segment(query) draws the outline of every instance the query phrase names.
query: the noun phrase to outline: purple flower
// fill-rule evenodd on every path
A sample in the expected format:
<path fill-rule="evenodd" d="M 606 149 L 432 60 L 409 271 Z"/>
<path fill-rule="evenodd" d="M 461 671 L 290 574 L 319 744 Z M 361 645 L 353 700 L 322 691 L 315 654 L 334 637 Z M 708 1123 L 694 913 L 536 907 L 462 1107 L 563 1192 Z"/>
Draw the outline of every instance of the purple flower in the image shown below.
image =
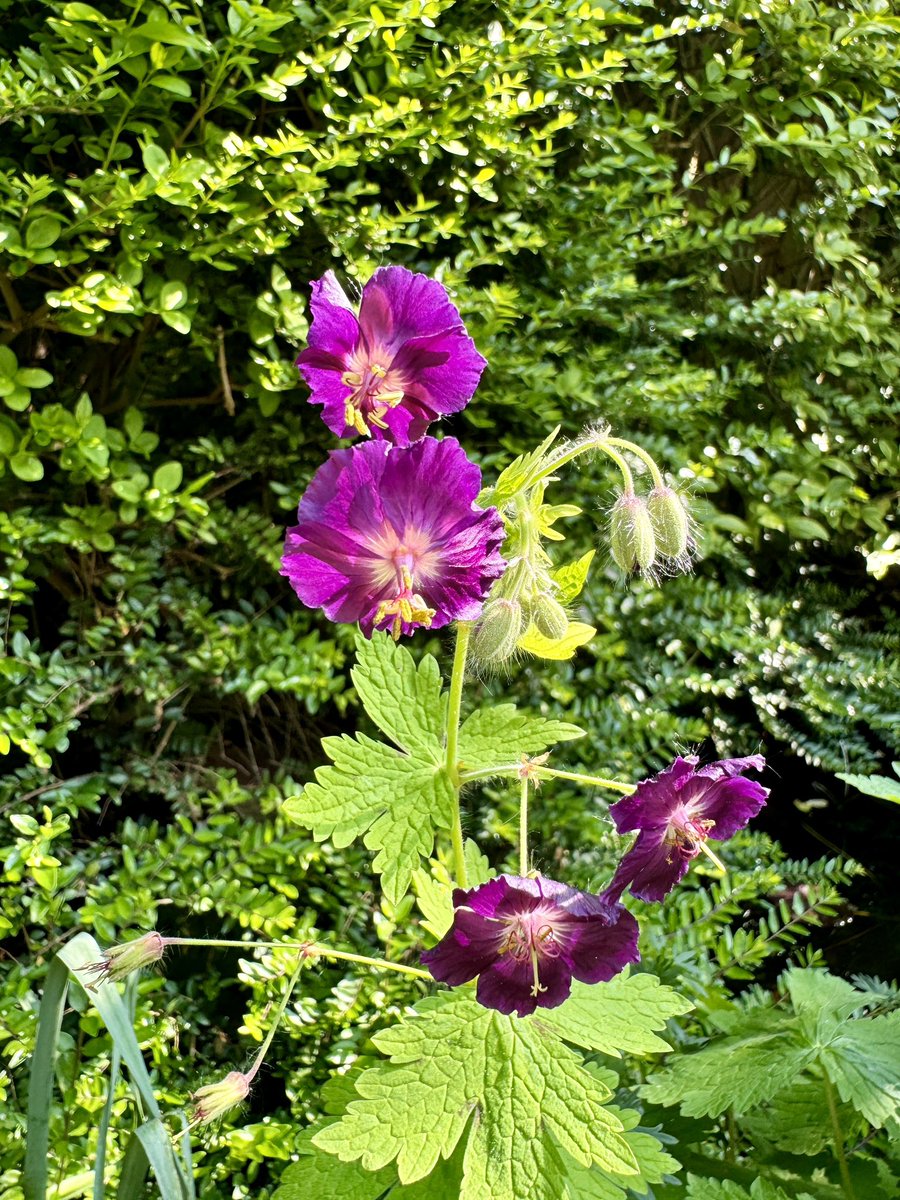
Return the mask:
<path fill-rule="evenodd" d="M 499 549 L 504 537 L 503 521 L 495 508 L 480 509 L 473 503 L 481 487 L 481 473 L 454 439 L 426 438 L 407 448 L 391 448 L 387 442 L 369 442 L 334 452 L 316 473 L 299 504 L 298 525 L 288 531 L 282 570 L 305 605 L 321 608 L 335 622 L 358 622 L 368 637 L 376 627 L 390 629 L 395 639 L 419 626 L 439 628 L 455 620 L 476 621 L 491 583 L 506 569 Z"/>
<path fill-rule="evenodd" d="M 554 1008 L 569 996 L 572 978 L 588 983 L 608 981 L 629 963 L 638 961 L 638 926 L 635 918 L 622 907 L 549 879 L 502 875 L 474 889 L 453 891 L 454 919 L 452 927 L 438 945 L 421 956 L 435 980 L 456 986 L 478 977 L 476 997 L 481 1004 L 507 1014 L 529 1015 L 538 1007 Z"/>
<path fill-rule="evenodd" d="M 608 900 L 616 903 L 628 885 L 633 895 L 648 901 L 661 901 L 687 871 L 690 861 L 705 848 L 707 838 L 723 841 L 745 826 L 763 808 L 769 790 L 742 775 L 748 770 L 761 771 L 766 767 L 764 757 L 757 755 L 745 758 L 719 761 L 696 769 L 697 757 L 677 758 L 673 764 L 653 778 L 639 783 L 634 793 L 612 805 L 610 811 L 619 834 L 638 829 L 638 838 L 623 858 L 609 887 L 602 894 Z"/>
<path fill-rule="evenodd" d="M 422 438 L 429 424 L 442 415 L 460 411 L 473 396 L 486 363 L 467 334 L 462 319 L 440 282 L 398 266 L 378 268 L 363 288 L 358 314 L 331 270 L 311 284 L 313 321 L 307 346 L 296 362 L 311 391 L 310 402 L 323 405 L 324 422 L 339 438 L 360 434 L 406 446 Z"/>

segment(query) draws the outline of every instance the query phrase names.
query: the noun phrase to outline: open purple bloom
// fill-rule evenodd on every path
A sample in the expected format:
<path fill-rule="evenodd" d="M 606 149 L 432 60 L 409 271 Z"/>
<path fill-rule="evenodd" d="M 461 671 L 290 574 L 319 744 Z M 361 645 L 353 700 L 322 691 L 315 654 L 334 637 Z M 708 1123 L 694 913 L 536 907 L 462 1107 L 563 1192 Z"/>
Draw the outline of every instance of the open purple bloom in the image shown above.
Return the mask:
<path fill-rule="evenodd" d="M 473 396 L 486 363 L 466 331 L 459 313 L 439 282 L 398 266 L 378 268 L 363 288 L 358 314 L 331 270 L 311 284 L 313 320 L 308 345 L 296 362 L 311 391 L 310 402 L 323 405 L 324 422 L 339 438 L 360 434 L 406 446 L 423 437 L 429 424 L 440 416 L 461 410 Z"/>
<path fill-rule="evenodd" d="M 606 982 L 638 959 L 638 926 L 634 917 L 620 906 L 546 878 L 502 875 L 474 889 L 453 891 L 454 924 L 438 945 L 422 955 L 422 961 L 436 980 L 456 986 L 478 977 L 476 999 L 486 1007 L 525 1017 L 539 1007 L 554 1008 L 569 996 L 572 978 L 588 983 Z"/>
<path fill-rule="evenodd" d="M 763 771 L 766 762 L 761 755 L 716 762 L 697 769 L 697 757 L 677 758 L 673 764 L 653 778 L 639 783 L 634 793 L 613 804 L 609 810 L 619 832 L 640 831 L 632 848 L 625 854 L 604 897 L 615 903 L 629 885 L 633 895 L 648 901 L 661 901 L 686 872 L 691 860 L 704 849 L 707 838 L 723 841 L 745 826 L 762 809 L 769 792 L 757 782 L 743 777 L 746 770 Z"/>
<path fill-rule="evenodd" d="M 504 538 L 503 521 L 495 508 L 480 509 L 473 503 L 481 487 L 481 474 L 454 438 L 441 441 L 428 437 L 406 448 L 391 447 L 386 442 L 369 442 L 333 452 L 314 476 L 298 507 L 298 525 L 288 531 L 282 570 L 305 605 L 322 608 L 333 622 L 358 622 L 368 637 L 375 628 L 390 629 L 395 639 L 419 626 L 439 628 L 455 620 L 476 621 L 493 580 L 501 575 L 506 565 L 498 550 Z"/>

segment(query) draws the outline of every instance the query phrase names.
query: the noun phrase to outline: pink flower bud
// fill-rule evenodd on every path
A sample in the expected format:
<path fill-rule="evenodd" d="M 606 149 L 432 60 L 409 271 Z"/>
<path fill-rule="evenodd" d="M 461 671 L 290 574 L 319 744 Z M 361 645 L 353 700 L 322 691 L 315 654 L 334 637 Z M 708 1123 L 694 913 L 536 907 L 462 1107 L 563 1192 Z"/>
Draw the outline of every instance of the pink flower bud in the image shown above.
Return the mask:
<path fill-rule="evenodd" d="M 195 1127 L 208 1124 L 218 1119 L 231 1109 L 242 1103 L 249 1093 L 251 1080 L 249 1076 L 241 1072 L 232 1071 L 222 1081 L 199 1088 L 192 1096 L 195 1105 L 190 1127 Z"/>

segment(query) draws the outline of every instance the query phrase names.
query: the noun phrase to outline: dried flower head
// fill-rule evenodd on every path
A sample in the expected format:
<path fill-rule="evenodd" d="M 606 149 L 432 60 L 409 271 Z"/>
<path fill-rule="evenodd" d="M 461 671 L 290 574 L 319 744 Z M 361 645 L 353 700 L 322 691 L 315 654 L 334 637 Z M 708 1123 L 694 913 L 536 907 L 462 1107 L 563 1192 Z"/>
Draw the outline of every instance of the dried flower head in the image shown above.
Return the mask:
<path fill-rule="evenodd" d="M 134 940 L 108 948 L 98 962 L 87 964 L 81 969 L 86 973 L 92 973 L 94 977 L 89 987 L 93 988 L 102 982 L 122 980 L 131 974 L 155 963 L 163 957 L 166 941 L 159 933 L 151 931 Z"/>
<path fill-rule="evenodd" d="M 422 438 L 432 420 L 461 410 L 473 396 L 485 365 L 442 283 L 397 265 L 378 269 L 363 287 L 358 313 L 331 271 L 312 283 L 312 321 L 308 345 L 296 362 L 311 390 L 310 403 L 323 405 L 324 422 L 339 437 L 363 435 L 405 446 Z"/>
<path fill-rule="evenodd" d="M 211 1123 L 244 1101 L 249 1093 L 251 1081 L 250 1076 L 238 1071 L 232 1071 L 222 1081 L 199 1088 L 191 1097 L 194 1102 L 194 1108 L 190 1124 L 191 1128 Z"/>

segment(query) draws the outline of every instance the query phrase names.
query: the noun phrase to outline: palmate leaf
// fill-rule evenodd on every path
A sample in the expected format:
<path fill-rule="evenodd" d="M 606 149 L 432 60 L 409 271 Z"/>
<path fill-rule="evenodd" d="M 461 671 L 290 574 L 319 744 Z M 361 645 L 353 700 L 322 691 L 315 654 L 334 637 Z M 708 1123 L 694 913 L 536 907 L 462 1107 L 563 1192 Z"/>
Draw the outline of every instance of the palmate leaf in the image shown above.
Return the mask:
<path fill-rule="evenodd" d="M 441 762 L 445 720 L 441 678 L 437 661 L 430 655 L 424 656 L 418 667 L 409 651 L 395 642 L 387 633 L 375 632 L 370 641 L 361 634 L 357 635 L 357 662 L 351 672 L 353 683 L 368 715 L 401 749 L 433 761 L 437 764 Z"/>
<path fill-rule="evenodd" d="M 690 1174 L 687 1179 L 687 1189 L 685 1200 L 813 1200 L 812 1196 L 805 1193 L 799 1197 L 790 1195 L 771 1181 L 758 1179 L 751 1184 L 749 1190 L 732 1181 L 702 1178 Z"/>
<path fill-rule="evenodd" d="M 373 866 L 381 874 L 385 896 L 393 903 L 400 903 L 421 857 L 429 855 L 433 849 L 435 829 L 450 827 L 455 792 L 444 768 L 430 760 L 404 754 L 361 733 L 355 737 L 345 735 L 323 739 L 322 745 L 334 764 L 316 770 L 314 783 L 308 784 L 300 796 L 285 801 L 285 815 L 311 829 L 316 840 L 330 839 L 339 849 L 362 835 L 368 848 L 378 850 Z"/>
<path fill-rule="evenodd" d="M 782 1089 L 787 1088 L 813 1059 L 814 1049 L 801 1043 L 794 1033 L 776 1027 L 770 1032 L 761 1031 L 753 1034 L 722 1039 L 696 1053 L 682 1056 L 664 1071 L 653 1075 L 640 1092 L 647 1101 L 665 1105 L 680 1104 L 682 1113 L 687 1116 L 718 1116 L 732 1106 L 738 1114 L 775 1097 Z"/>
<path fill-rule="evenodd" d="M 432 853 L 436 828 L 450 828 L 455 792 L 444 766 L 443 738 L 444 708 L 439 670 L 434 659 L 427 655 L 417 667 L 410 653 L 385 635 L 375 634 L 370 642 L 361 635 L 357 639 L 358 661 L 351 674 L 367 713 L 396 744 L 399 750 L 361 734 L 327 738 L 321 742 L 333 765 L 319 768 L 300 796 L 286 800 L 284 811 L 291 819 L 311 829 L 316 840 L 330 839 L 339 849 L 362 835 L 367 848 L 378 851 L 372 866 L 381 876 L 386 899 L 398 904 L 407 891 L 421 857 Z"/>
<path fill-rule="evenodd" d="M 512 704 L 505 703 L 491 707 L 477 709 L 465 721 L 460 729 L 459 744 L 459 758 L 464 770 L 478 770 L 514 763 L 524 754 L 537 754 L 560 742 L 583 737 L 585 732 L 576 725 L 521 712 Z"/>
<path fill-rule="evenodd" d="M 822 1080 L 806 1078 L 796 1081 L 777 1095 L 769 1105 L 744 1121 L 744 1125 L 755 1146 L 768 1142 L 776 1149 L 791 1154 L 811 1156 L 819 1154 L 831 1143 L 833 1136 L 827 1095 Z M 863 1123 L 850 1105 L 840 1104 L 838 1108 L 839 1123 L 846 1139 L 855 1137 Z"/>
<path fill-rule="evenodd" d="M 635 1157 L 639 1170 L 638 1177 L 613 1175 L 597 1167 L 586 1168 L 568 1155 L 565 1151 L 561 1152 L 569 1194 L 573 1200 L 622 1200 L 625 1195 L 643 1195 L 654 1184 L 660 1183 L 665 1176 L 678 1171 L 681 1165 L 664 1150 L 658 1138 L 647 1132 L 634 1129 L 640 1120 L 639 1113 L 611 1106 L 609 1110 L 622 1120 L 624 1137 Z M 593 1064 L 585 1068 L 594 1074 Z"/>
<path fill-rule="evenodd" d="M 395 1161 L 401 1183 L 413 1183 L 428 1176 L 442 1158 L 448 1158 L 465 1135 L 463 1178 L 459 1200 L 522 1200 L 559 1200 L 563 1150 L 584 1167 L 595 1165 L 615 1176 L 637 1179 L 638 1162 L 623 1133 L 622 1123 L 606 1105 L 611 1093 L 607 1086 L 583 1068 L 580 1059 L 539 1022 L 507 1017 L 479 1006 L 472 996 L 457 992 L 422 1002 L 417 1016 L 377 1035 L 374 1042 L 392 1061 L 364 1072 L 355 1084 L 360 1098 L 350 1104 L 344 1116 L 315 1135 L 313 1144 L 345 1161 L 360 1161 L 365 1169 L 378 1171 Z"/>
<path fill-rule="evenodd" d="M 548 1025 L 561 1037 L 586 1049 L 621 1057 L 623 1053 L 640 1054 L 666 1052 L 671 1046 L 652 1031 L 664 1028 L 669 1018 L 689 1012 L 693 1006 L 683 997 L 648 974 L 623 974 L 602 986 L 574 982 L 571 996 L 558 1008 L 541 1012 L 537 1020 Z"/>

